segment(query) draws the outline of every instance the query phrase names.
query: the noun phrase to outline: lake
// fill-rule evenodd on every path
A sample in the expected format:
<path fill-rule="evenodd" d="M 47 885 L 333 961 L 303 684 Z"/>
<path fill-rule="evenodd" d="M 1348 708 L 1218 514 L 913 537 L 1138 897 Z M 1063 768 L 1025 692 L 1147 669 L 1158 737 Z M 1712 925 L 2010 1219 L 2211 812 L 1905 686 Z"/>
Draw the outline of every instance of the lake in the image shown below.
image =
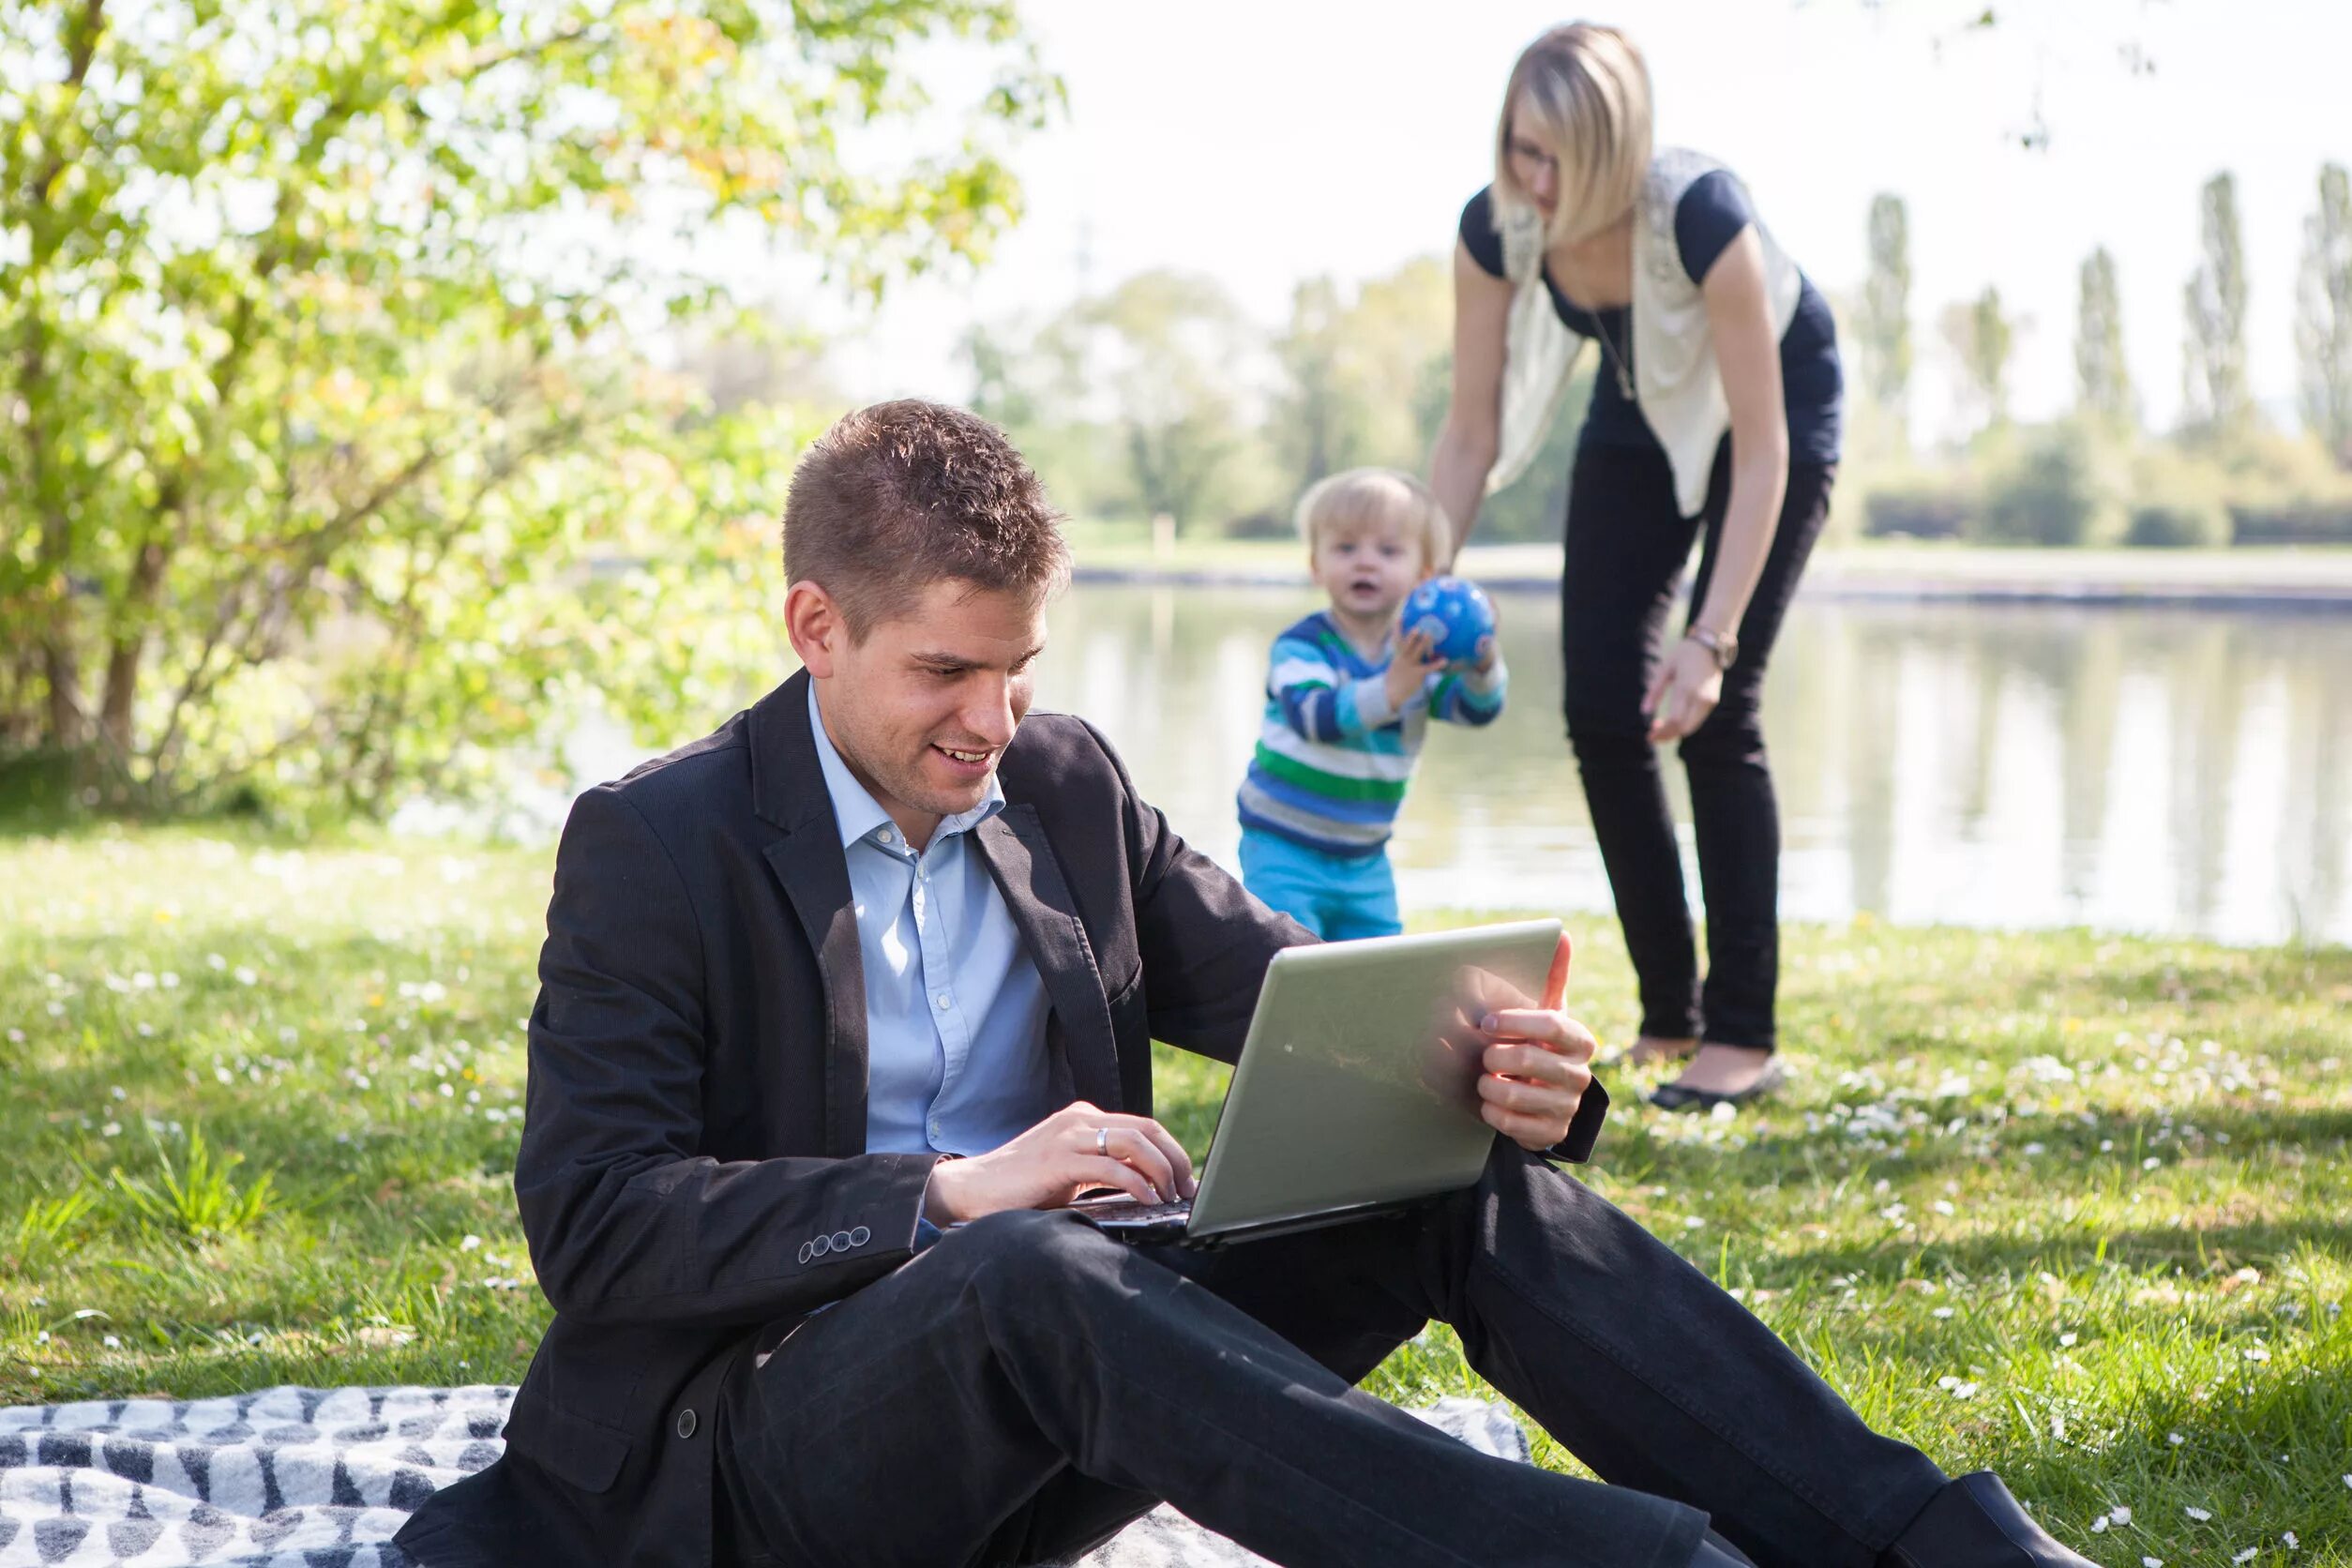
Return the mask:
<path fill-rule="evenodd" d="M 2202 934 L 2231 942 L 2352 941 L 2352 614 L 1957 604 L 1887 604 L 1808 597 L 1793 609 L 1767 684 L 1766 726 L 1784 817 L 1783 914 L 1842 923 L 1862 911 L 1889 920 Z M 1231 800 L 1259 727 L 1266 651 L 1273 635 L 1317 602 L 1307 591 L 1080 585 L 1053 610 L 1037 702 L 1087 715 L 1119 746 L 1141 789 L 1197 846 L 1231 867 L 1238 835 Z M 1609 910 L 1611 903 L 1561 724 L 1557 599 L 1529 592 L 1500 597 L 1512 699 L 1495 727 L 1436 733 L 1404 809 L 1393 852 L 1406 908 Z M 1666 769 L 1691 857 L 1679 761 Z"/>

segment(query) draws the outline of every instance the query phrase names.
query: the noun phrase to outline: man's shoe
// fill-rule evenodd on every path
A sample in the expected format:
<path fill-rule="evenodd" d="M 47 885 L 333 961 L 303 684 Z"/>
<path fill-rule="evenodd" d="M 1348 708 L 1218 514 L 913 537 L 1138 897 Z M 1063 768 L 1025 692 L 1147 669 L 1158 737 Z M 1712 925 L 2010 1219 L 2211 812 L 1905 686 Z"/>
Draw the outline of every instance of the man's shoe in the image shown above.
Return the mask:
<path fill-rule="evenodd" d="M 2057 1542 L 2027 1514 L 1998 1476 L 1990 1471 L 1978 1471 L 1949 1481 L 1878 1559 L 1879 1568 L 2098 1568 L 2093 1562 Z"/>

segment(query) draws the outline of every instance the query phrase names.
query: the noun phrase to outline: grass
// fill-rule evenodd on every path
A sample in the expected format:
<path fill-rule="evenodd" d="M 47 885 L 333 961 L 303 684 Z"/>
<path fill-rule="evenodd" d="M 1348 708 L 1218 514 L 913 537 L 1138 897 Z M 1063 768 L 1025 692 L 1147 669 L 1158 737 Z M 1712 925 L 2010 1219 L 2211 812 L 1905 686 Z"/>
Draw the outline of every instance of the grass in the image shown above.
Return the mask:
<path fill-rule="evenodd" d="M 1739 1294 L 1879 1425 L 1921 1444 L 1950 1469 L 1998 1467 L 2060 1536 L 2105 1564 L 2352 1562 L 2352 1334 L 2340 1314 L 2352 1267 L 2352 953 L 2111 939 L 2079 932 L 2009 935 L 1859 925 L 1787 932 L 1783 1015 L 1797 1086 L 1757 1112 L 1724 1120 L 1657 1116 L 1625 1085 L 1589 1181 Z M 0 1059 L 12 1085 L 0 1117 L 0 1404 L 161 1392 L 188 1397 L 270 1384 L 514 1380 L 546 1320 L 506 1185 L 520 1127 L 523 1030 L 549 871 L 546 853 L 343 839 L 308 845 L 171 828 L 0 840 Z M 1605 1039 L 1631 1033 L 1631 979 L 1609 920 L 1583 916 L 1574 999 Z M 1482 1389 L 1449 1332 L 1433 1328 L 1376 1374 L 1376 1391 L 1407 1403 Z M 1168 1053 L 1161 1075 L 1162 1116 L 1198 1151 L 1213 1123 L 1223 1070 Z"/>

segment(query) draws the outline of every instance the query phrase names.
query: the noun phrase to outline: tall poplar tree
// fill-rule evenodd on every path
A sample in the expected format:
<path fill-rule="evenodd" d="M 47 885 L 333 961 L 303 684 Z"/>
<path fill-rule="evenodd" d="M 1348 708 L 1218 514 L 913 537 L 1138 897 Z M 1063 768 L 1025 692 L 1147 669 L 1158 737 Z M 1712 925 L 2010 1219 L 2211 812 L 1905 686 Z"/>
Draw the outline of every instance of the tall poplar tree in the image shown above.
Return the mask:
<path fill-rule="evenodd" d="M 2245 325 L 2248 282 L 2234 175 L 2226 172 L 2215 174 L 2201 189 L 2200 205 L 2203 261 L 2183 290 L 2186 324 L 2183 399 L 2184 424 L 2228 435 L 2244 430 L 2253 417 Z"/>
<path fill-rule="evenodd" d="M 2116 430 L 2128 430 L 2135 422 L 2136 413 L 2125 355 L 2119 294 L 2115 258 L 2104 247 L 2099 247 L 2083 263 L 2080 267 L 2075 350 L 2078 408 L 2084 415 Z"/>
<path fill-rule="evenodd" d="M 2307 220 L 2298 299 L 2297 341 L 2302 411 L 2307 425 L 2329 447 L 2340 464 L 2352 469 L 2352 180 L 2343 165 L 2325 165 L 2318 181 L 2318 206 Z"/>

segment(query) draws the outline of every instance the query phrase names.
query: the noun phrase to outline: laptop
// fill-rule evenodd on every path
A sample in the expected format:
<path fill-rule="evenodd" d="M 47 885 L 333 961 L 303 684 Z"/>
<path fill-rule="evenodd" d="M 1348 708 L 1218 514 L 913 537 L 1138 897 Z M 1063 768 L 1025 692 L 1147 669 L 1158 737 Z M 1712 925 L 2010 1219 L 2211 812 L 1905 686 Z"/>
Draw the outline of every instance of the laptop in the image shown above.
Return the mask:
<path fill-rule="evenodd" d="M 1484 1170 L 1497 1133 L 1480 1117 L 1477 1087 L 1485 1044 L 1476 1022 L 1494 1009 L 1560 1005 L 1567 975 L 1567 946 L 1556 919 L 1295 947 L 1277 954 L 1268 970 L 1193 1199 L 1147 1205 L 1124 1194 L 1078 1200 L 1069 1207 L 1123 1241 L 1213 1245 L 1364 1218 L 1471 1184 Z"/>

